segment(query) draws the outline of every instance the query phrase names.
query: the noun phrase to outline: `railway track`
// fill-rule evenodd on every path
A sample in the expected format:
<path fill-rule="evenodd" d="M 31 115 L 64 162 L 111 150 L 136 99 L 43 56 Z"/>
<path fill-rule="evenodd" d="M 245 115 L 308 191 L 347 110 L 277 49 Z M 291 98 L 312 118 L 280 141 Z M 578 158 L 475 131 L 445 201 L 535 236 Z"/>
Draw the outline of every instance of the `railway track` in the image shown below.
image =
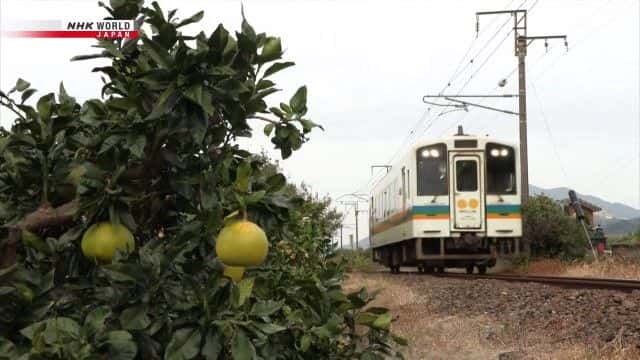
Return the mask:
<path fill-rule="evenodd" d="M 568 287 L 580 288 L 603 289 L 607 289 L 623 291 L 627 291 L 640 290 L 640 280 L 613 279 L 601 278 L 589 278 L 567 277 L 552 276 L 520 275 L 490 274 L 483 275 L 455 273 L 441 273 L 432 275 L 439 277 L 444 277 L 470 280 L 479 279 L 487 279 L 516 282 L 531 282 L 549 284 Z"/>

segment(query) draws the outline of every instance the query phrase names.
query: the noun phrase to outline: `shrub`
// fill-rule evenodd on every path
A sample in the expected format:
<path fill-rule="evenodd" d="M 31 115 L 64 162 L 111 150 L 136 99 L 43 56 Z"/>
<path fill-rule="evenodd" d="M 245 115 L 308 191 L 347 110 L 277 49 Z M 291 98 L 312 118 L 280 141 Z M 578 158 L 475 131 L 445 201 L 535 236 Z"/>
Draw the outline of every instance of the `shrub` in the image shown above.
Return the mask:
<path fill-rule="evenodd" d="M 542 196 L 531 197 L 523 208 L 524 216 L 524 236 L 530 243 L 532 256 L 556 256 L 570 259 L 584 256 L 588 244 L 582 229 L 575 219 L 565 214 L 559 205 L 551 198 L 541 195 Z"/>

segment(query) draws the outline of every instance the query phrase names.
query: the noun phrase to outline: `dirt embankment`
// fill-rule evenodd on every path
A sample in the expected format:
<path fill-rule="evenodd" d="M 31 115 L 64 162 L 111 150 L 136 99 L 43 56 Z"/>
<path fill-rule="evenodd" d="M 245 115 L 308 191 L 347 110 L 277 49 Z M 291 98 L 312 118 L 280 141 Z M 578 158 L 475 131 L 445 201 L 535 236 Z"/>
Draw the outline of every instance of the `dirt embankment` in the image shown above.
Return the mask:
<path fill-rule="evenodd" d="M 354 290 L 362 286 L 372 289 L 382 289 L 375 305 L 389 307 L 397 318 L 393 325 L 393 330 L 407 339 L 411 344 L 405 351 L 408 359 L 553 359 L 616 358 L 621 359 L 640 358 L 637 350 L 640 345 L 640 292 L 628 293 L 604 290 L 567 289 L 543 284 L 511 283 L 492 280 L 467 280 L 439 278 L 415 274 L 353 273 L 346 282 L 347 288 Z"/>

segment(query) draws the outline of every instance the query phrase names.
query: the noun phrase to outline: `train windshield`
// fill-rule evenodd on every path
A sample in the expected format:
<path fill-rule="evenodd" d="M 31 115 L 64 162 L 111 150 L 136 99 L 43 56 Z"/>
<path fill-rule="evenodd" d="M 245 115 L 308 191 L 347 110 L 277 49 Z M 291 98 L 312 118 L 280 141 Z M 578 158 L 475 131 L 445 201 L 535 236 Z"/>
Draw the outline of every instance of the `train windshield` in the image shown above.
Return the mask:
<path fill-rule="evenodd" d="M 486 147 L 487 185 L 487 194 L 516 194 L 516 175 L 515 152 L 513 147 L 508 146 L 495 143 L 487 143 Z"/>
<path fill-rule="evenodd" d="M 417 196 L 427 196 L 444 195 L 448 194 L 447 177 L 447 149 L 445 144 L 436 144 L 418 149 L 417 154 Z"/>

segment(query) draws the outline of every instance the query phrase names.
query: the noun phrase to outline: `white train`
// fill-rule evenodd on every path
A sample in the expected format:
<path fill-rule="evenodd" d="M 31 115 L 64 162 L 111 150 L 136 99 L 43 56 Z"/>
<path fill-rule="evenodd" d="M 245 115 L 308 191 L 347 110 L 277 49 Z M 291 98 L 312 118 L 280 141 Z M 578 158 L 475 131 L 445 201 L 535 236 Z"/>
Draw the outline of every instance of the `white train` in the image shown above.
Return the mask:
<path fill-rule="evenodd" d="M 374 260 L 390 267 L 392 272 L 398 272 L 400 266 L 417 266 L 421 272 L 444 271 L 445 267 L 464 268 L 471 274 L 476 266 L 479 273 L 485 273 L 488 267 L 495 265 L 498 256 L 508 257 L 519 254 L 522 231 L 519 156 L 517 144 L 484 137 L 464 135 L 461 126 L 455 136 L 434 141 L 428 141 L 415 144 L 397 163 L 393 164 L 385 176 L 373 189 L 370 200 L 370 236 Z"/>

